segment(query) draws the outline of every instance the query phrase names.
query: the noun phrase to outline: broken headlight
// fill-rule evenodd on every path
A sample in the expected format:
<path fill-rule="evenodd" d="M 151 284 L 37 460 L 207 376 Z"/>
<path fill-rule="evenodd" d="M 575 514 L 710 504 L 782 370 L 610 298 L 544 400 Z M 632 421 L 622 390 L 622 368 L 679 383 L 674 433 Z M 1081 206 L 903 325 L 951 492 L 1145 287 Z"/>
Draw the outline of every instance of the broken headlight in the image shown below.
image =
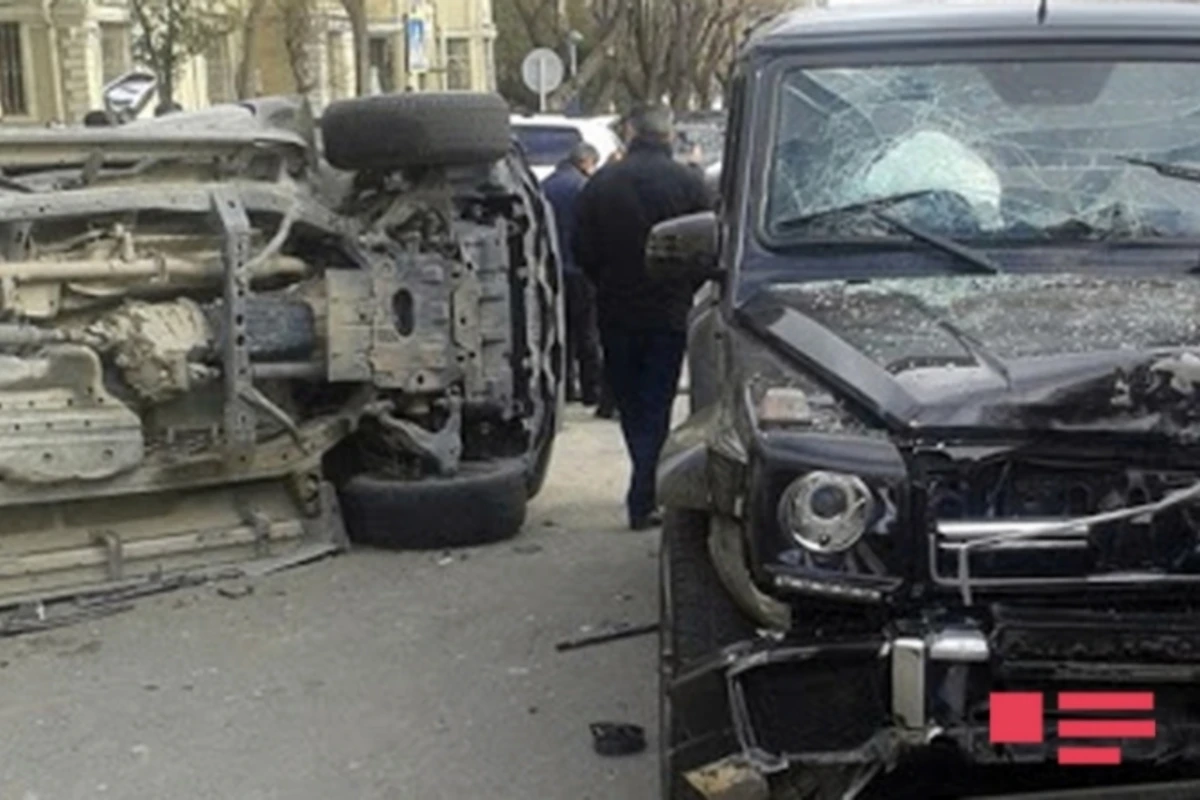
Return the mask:
<path fill-rule="evenodd" d="M 875 501 L 870 490 L 862 479 L 857 476 L 825 471 L 814 471 L 797 478 L 784 491 L 779 503 L 779 521 L 782 529 L 787 532 L 803 547 L 815 553 L 841 553 L 853 547 L 867 530 L 875 515 Z"/>

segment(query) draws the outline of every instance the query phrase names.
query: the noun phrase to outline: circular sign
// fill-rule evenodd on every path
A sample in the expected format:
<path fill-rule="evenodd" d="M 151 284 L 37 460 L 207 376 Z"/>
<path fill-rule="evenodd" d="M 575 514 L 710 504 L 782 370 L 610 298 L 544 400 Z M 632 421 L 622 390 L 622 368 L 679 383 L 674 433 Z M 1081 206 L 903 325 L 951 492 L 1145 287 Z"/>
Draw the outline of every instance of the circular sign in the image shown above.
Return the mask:
<path fill-rule="evenodd" d="M 531 91 L 540 94 L 546 94 L 552 92 L 562 84 L 564 73 L 564 67 L 562 59 L 553 50 L 546 48 L 539 48 L 531 51 L 522 62 L 522 77 L 525 84 Z"/>

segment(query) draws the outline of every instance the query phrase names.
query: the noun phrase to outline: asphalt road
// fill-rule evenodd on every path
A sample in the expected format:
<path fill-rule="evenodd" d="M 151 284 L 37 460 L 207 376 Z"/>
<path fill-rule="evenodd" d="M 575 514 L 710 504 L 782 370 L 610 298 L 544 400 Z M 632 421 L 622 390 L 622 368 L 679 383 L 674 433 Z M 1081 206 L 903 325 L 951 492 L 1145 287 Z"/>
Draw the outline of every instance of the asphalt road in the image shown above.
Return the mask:
<path fill-rule="evenodd" d="M 122 800 L 360 800 L 641 800 L 655 797 L 656 692 L 653 635 L 559 654 L 554 643 L 615 623 L 655 622 L 657 534 L 625 531 L 620 504 L 628 469 L 615 423 L 594 420 L 575 410 L 558 443 L 550 480 L 534 505 L 524 535 L 505 544 L 447 554 L 360 551 L 249 583 L 253 593 L 229 598 L 212 586 L 146 599 L 122 615 L 48 633 L 0 641 L 0 800 L 68 800 L 110 797 Z M 591 751 L 590 721 L 630 721 L 645 726 L 651 747 L 639 756 L 607 760 Z M 235 596 L 242 585 L 221 584 Z"/>

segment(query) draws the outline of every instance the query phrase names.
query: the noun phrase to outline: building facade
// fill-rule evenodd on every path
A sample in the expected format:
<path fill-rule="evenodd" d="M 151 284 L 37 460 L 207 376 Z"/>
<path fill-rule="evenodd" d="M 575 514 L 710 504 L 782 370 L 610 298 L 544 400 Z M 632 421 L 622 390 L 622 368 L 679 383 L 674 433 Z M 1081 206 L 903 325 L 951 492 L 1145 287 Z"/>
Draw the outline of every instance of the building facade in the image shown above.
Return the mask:
<path fill-rule="evenodd" d="M 338 0 L 235 0 L 228 35 L 215 38 L 207 50 L 181 65 L 173 99 L 188 110 L 238 99 L 238 73 L 245 71 L 247 96 L 304 92 L 318 109 L 335 100 L 356 95 L 354 38 L 348 14 Z M 133 67 L 134 30 L 129 0 L 18 0 L 0 9 L 0 110 L 5 124 L 43 124 L 57 121 L 78 123 L 88 111 L 103 107 L 103 86 Z M 455 90 L 491 91 L 495 89 L 494 54 L 495 29 L 490 0 L 366 0 L 372 92 Z M 254 2 L 259 3 L 251 25 L 244 24 Z"/>
<path fill-rule="evenodd" d="M 126 0 L 46 0 L 42 2 L 20 2 L 0 8 L 0 113 L 6 123 L 42 123 L 54 120 L 78 120 L 88 109 L 99 107 L 103 83 L 129 69 L 132 63 L 130 16 Z"/>

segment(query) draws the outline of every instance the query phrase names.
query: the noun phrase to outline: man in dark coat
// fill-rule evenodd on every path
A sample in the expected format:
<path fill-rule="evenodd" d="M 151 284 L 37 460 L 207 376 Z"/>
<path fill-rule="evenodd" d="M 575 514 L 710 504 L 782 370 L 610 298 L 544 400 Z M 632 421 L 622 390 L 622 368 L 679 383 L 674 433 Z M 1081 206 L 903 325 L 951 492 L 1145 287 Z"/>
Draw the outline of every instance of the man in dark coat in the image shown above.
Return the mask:
<path fill-rule="evenodd" d="M 567 331 L 566 380 L 568 401 L 581 400 L 585 406 L 596 405 L 599 399 L 600 385 L 600 346 L 597 328 L 594 292 L 589 281 L 576 264 L 573 254 L 573 242 L 576 226 L 576 206 L 579 195 L 589 177 L 598 167 L 599 154 L 596 148 L 586 143 L 580 143 L 574 147 L 568 156 L 542 183 L 543 191 L 554 212 L 566 292 L 566 321 Z"/>
<path fill-rule="evenodd" d="M 672 406 L 676 395 L 686 343 L 686 323 L 696 286 L 652 280 L 647 273 L 644 254 L 649 232 L 658 222 L 710 208 L 707 193 L 698 173 L 674 159 L 672 149 L 673 120 L 668 108 L 641 108 L 628 118 L 633 134 L 624 158 L 599 170 L 581 193 L 577 210 L 578 225 L 574 242 L 576 261 L 596 286 L 598 315 L 605 369 L 633 465 L 633 474 L 626 500 L 630 526 L 637 531 L 661 524 L 655 496 L 656 469 L 660 452 L 669 431 Z"/>

